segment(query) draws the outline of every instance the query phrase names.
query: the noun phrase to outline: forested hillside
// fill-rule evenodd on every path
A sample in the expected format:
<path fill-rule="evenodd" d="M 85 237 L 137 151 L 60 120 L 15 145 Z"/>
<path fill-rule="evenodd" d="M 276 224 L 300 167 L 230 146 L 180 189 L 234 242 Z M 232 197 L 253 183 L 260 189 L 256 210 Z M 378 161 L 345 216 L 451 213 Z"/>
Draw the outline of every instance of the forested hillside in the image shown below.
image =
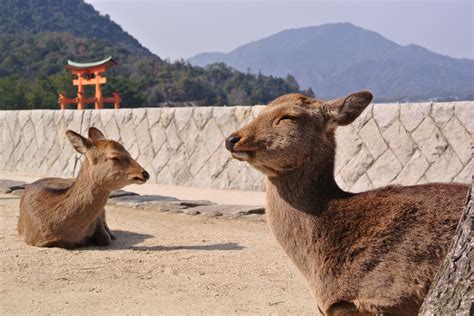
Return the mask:
<path fill-rule="evenodd" d="M 217 64 L 203 68 L 190 65 L 183 61 L 171 62 L 163 60 L 149 51 L 107 16 L 100 15 L 92 6 L 80 0 L 2 0 L 0 4 L 0 109 L 27 108 L 57 108 L 58 92 L 66 91 L 69 96 L 74 96 L 75 92 L 71 83 L 71 75 L 64 68 L 68 60 L 88 62 L 100 60 L 111 55 L 120 64 L 108 71 L 109 82 L 104 89 L 107 95 L 117 90 L 122 93 L 124 107 L 156 106 L 168 102 L 193 102 L 199 105 L 224 105 L 265 103 L 282 94 L 299 90 L 296 80 L 289 75 L 285 79 L 239 72 L 223 64 Z"/>

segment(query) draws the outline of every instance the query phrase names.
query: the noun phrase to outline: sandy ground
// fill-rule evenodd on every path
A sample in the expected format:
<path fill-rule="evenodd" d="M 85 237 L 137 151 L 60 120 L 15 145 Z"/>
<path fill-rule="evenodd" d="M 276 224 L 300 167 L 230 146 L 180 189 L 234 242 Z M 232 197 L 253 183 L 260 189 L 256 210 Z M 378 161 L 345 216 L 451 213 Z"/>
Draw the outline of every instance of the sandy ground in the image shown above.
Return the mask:
<path fill-rule="evenodd" d="M 107 206 L 108 224 L 118 237 L 111 247 L 101 248 L 90 247 L 71 251 L 54 248 L 40 248 L 28 246 L 18 239 L 16 228 L 19 198 L 10 195 L 0 195 L 0 315 L 20 314 L 61 315 L 93 315 L 212 314 L 271 314 L 276 315 L 292 314 L 303 315 L 316 313 L 315 305 L 303 279 L 279 247 L 264 222 L 253 220 L 228 220 Z"/>
<path fill-rule="evenodd" d="M 223 204 L 254 205 L 265 205 L 265 192 L 230 190 L 223 190 L 199 188 L 149 183 L 141 185 L 130 185 L 124 188 L 124 190 L 131 191 L 139 194 L 164 195 L 172 196 L 184 200 L 208 200 L 216 203 Z M 0 179 L 6 179 L 30 182 L 38 180 L 42 176 L 9 172 L 5 171 L 0 171 Z"/>

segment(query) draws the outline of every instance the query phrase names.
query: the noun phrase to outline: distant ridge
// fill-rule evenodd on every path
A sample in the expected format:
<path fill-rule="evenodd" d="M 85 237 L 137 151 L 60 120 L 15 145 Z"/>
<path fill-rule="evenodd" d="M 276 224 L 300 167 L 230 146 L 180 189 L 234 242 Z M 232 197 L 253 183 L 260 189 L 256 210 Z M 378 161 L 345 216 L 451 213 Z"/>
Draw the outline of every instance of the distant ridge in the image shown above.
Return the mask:
<path fill-rule="evenodd" d="M 334 98 L 361 89 L 369 89 L 374 92 L 377 101 L 457 100 L 474 100 L 474 59 L 457 59 L 435 53 L 417 45 L 402 46 L 375 32 L 361 28 L 349 23 L 336 23 L 285 30 L 265 38 L 243 45 L 228 53 L 215 52 L 198 54 L 188 60 L 191 64 L 202 66 L 217 62 L 222 62 L 241 71 L 261 72 L 266 75 L 282 76 L 293 75 L 303 88 L 311 87 L 316 96 L 323 98 Z"/>

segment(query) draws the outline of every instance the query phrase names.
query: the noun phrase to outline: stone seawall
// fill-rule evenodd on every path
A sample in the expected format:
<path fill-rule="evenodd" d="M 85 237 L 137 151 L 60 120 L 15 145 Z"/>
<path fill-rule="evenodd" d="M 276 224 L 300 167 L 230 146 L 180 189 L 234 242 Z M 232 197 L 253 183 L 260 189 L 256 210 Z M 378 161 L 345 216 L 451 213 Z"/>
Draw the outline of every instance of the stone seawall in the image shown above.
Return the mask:
<path fill-rule="evenodd" d="M 73 177 L 78 172 L 81 160 L 65 137 L 65 130 L 71 129 L 85 134 L 90 125 L 99 128 L 110 138 L 120 141 L 151 175 L 151 181 L 156 183 L 225 189 L 264 190 L 264 179 L 259 173 L 244 163 L 233 160 L 225 149 L 223 143 L 226 136 L 254 118 L 263 106 L 246 107 L 225 107 L 148 108 L 112 110 L 65 110 L 0 111 L 0 170 L 47 176 Z M 345 190 L 360 191 L 390 184 L 413 184 L 429 182 L 470 182 L 474 163 L 470 149 L 470 140 L 474 132 L 474 102 L 455 102 L 449 103 L 381 104 L 370 105 L 352 125 L 337 129 L 336 180 Z"/>

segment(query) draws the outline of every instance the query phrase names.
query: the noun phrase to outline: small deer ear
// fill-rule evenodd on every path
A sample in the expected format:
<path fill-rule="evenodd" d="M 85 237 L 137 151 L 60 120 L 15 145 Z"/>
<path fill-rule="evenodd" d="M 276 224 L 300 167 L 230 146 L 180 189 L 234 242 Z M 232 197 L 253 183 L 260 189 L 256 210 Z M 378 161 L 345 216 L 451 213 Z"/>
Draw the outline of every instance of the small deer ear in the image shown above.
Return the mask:
<path fill-rule="evenodd" d="M 67 132 L 66 130 L 66 135 L 76 151 L 82 154 L 85 154 L 93 145 L 90 139 L 88 139 L 73 131 L 69 130 Z"/>
<path fill-rule="evenodd" d="M 352 94 L 346 97 L 340 98 L 326 102 L 326 106 L 328 106 L 331 118 L 339 125 L 342 126 L 347 125 L 353 122 L 363 111 L 370 103 L 373 97 L 372 93 L 368 91 L 361 91 Z"/>
<path fill-rule="evenodd" d="M 90 127 L 88 131 L 88 136 L 91 140 L 95 142 L 95 141 L 102 140 L 106 139 L 104 135 L 101 131 L 94 127 Z"/>

